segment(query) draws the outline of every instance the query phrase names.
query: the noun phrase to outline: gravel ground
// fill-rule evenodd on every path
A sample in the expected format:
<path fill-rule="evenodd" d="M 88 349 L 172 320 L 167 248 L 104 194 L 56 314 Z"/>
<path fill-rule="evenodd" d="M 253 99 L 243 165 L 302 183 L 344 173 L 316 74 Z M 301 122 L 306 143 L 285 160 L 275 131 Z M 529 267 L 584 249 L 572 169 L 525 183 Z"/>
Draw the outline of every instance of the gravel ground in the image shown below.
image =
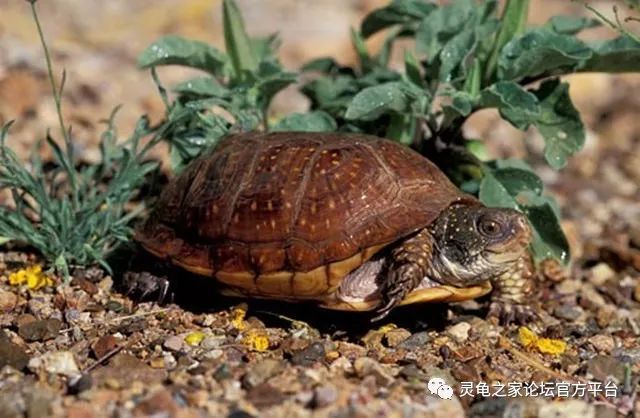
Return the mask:
<path fill-rule="evenodd" d="M 38 256 L 15 249 L 0 254 L 0 417 L 117 417 L 140 416 L 169 417 L 279 417 L 284 416 L 379 417 L 591 417 L 640 416 L 639 380 L 640 372 L 640 160 L 640 76 L 584 75 L 572 78 L 572 94 L 588 128 L 588 146 L 559 174 L 542 165 L 540 140 L 534 132 L 522 134 L 499 122 L 495 113 L 481 112 L 465 126 L 471 135 L 487 138 L 492 153 L 502 156 L 529 156 L 563 209 L 563 227 L 569 237 L 574 258 L 567 273 L 546 264 L 538 276 L 532 302 L 541 319 L 523 328 L 513 325 L 504 327 L 486 318 L 486 299 L 447 305 L 413 306 L 397 310 L 382 323 L 371 325 L 368 315 L 325 311 L 303 305 L 232 299 L 217 295 L 210 282 L 173 270 L 174 303 L 162 305 L 150 302 L 138 303 L 122 293 L 120 276 L 112 277 L 97 269 L 75 271 L 69 284 L 54 277 L 51 284 L 37 268 Z M 107 113 L 118 91 L 133 91 L 141 80 L 126 54 L 103 54 L 63 41 L 56 55 L 76 70 L 77 78 L 70 78 L 66 111 L 79 137 L 88 137 L 85 157 L 90 160 L 94 152 L 91 144 L 99 131 L 95 122 Z M 0 59 L 0 120 L 21 117 L 16 127 L 16 145 L 25 151 L 45 123 L 54 127 L 42 66 L 30 43 L 0 18 L 0 58 L 24 52 L 23 60 Z M 132 108 L 122 120 L 124 131 L 142 111 L 159 117 L 160 108 L 149 83 L 126 99 Z M 442 399 L 428 390 L 427 381 L 438 377 L 453 388 L 453 399 Z M 355 17 L 376 2 L 354 2 L 349 10 Z M 101 82 L 91 68 L 112 68 L 115 75 Z M 17 7 L 0 0 L 0 9 L 16 21 Z M 561 396 L 559 382 L 568 384 L 570 396 Z M 30 279 L 37 289 L 13 282 Z M 496 383 L 507 384 L 500 397 Z M 293 45 L 289 51 L 293 63 L 297 57 Z M 161 9 L 173 3 L 163 0 Z"/>

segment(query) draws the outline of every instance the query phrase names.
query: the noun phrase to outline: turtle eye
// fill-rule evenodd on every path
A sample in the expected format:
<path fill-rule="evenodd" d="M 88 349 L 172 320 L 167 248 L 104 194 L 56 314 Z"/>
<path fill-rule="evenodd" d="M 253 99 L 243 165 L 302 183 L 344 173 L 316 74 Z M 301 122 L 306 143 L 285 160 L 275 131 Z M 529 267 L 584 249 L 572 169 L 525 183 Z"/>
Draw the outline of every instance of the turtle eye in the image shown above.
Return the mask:
<path fill-rule="evenodd" d="M 495 219 L 490 219 L 485 217 L 480 219 L 478 224 L 478 228 L 479 232 L 486 236 L 490 237 L 494 237 L 500 235 L 503 229 L 501 224 L 494 220 Z"/>

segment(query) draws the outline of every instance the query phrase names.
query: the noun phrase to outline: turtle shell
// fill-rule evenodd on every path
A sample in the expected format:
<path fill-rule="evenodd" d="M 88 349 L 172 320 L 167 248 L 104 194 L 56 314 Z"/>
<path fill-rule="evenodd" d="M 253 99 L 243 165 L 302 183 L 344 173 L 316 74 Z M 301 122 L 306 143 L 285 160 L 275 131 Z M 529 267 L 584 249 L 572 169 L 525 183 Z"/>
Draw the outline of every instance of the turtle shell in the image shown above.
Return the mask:
<path fill-rule="evenodd" d="M 167 185 L 148 221 L 137 232 L 135 238 L 149 252 L 197 274 L 214 277 L 238 292 L 247 295 L 288 299 L 321 299 L 335 290 L 345 276 L 387 245 L 428 225 L 446 208 L 455 202 L 477 204 L 476 199 L 463 193 L 431 162 L 413 150 L 389 140 L 361 134 L 288 132 L 268 133 L 251 132 L 227 137 L 213 149 L 195 160 L 178 176 Z"/>

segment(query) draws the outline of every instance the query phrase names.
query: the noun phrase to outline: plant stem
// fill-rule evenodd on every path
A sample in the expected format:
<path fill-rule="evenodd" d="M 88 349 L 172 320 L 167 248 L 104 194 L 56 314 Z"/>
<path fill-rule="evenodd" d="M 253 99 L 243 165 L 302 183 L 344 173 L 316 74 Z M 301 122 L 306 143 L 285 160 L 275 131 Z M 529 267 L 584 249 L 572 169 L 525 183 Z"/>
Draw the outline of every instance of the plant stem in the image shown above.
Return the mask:
<path fill-rule="evenodd" d="M 58 121 L 64 137 L 68 144 L 70 142 L 69 133 L 65 127 L 61 109 L 61 102 L 60 93 L 57 89 L 53 72 L 52 64 L 50 56 L 36 9 L 35 2 L 30 2 L 32 13 L 43 48 L 50 82 L 58 116 Z"/>
<path fill-rule="evenodd" d="M 71 149 L 72 145 L 69 131 L 66 129 L 62 113 L 61 100 L 61 93 L 64 86 L 65 75 L 63 74 L 60 89 L 57 89 L 50 55 L 39 18 L 37 13 L 35 1 L 30 1 L 32 15 L 37 28 L 38 33 L 43 49 L 47 66 L 48 76 L 51 86 L 59 124 L 65 143 L 66 150 L 68 155 L 72 156 L 73 150 Z M 68 173 L 68 177 L 70 184 L 73 208 L 75 209 L 79 208 L 79 201 L 76 177 L 73 167 L 74 161 L 68 161 L 71 165 Z"/>

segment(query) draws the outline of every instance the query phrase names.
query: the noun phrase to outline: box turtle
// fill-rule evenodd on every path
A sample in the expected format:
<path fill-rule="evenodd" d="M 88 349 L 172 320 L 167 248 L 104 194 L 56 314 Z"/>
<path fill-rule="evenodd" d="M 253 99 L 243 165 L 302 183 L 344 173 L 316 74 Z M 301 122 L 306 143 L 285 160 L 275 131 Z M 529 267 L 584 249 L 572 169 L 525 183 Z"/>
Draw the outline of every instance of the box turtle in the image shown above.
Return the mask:
<path fill-rule="evenodd" d="M 490 313 L 506 321 L 527 319 L 532 311 L 523 303 L 532 277 L 528 247 L 532 235 L 526 218 L 516 210 L 485 207 L 475 198 L 462 192 L 429 160 L 407 147 L 389 140 L 361 134 L 288 132 L 266 133 L 252 132 L 228 136 L 214 148 L 195 160 L 167 185 L 150 217 L 134 236 L 146 251 L 191 272 L 217 279 L 222 285 L 222 292 L 229 295 L 289 300 L 311 300 L 326 308 L 341 310 L 378 310 L 377 320 L 399 305 L 433 301 L 460 301 L 485 295 L 495 288 Z"/>

